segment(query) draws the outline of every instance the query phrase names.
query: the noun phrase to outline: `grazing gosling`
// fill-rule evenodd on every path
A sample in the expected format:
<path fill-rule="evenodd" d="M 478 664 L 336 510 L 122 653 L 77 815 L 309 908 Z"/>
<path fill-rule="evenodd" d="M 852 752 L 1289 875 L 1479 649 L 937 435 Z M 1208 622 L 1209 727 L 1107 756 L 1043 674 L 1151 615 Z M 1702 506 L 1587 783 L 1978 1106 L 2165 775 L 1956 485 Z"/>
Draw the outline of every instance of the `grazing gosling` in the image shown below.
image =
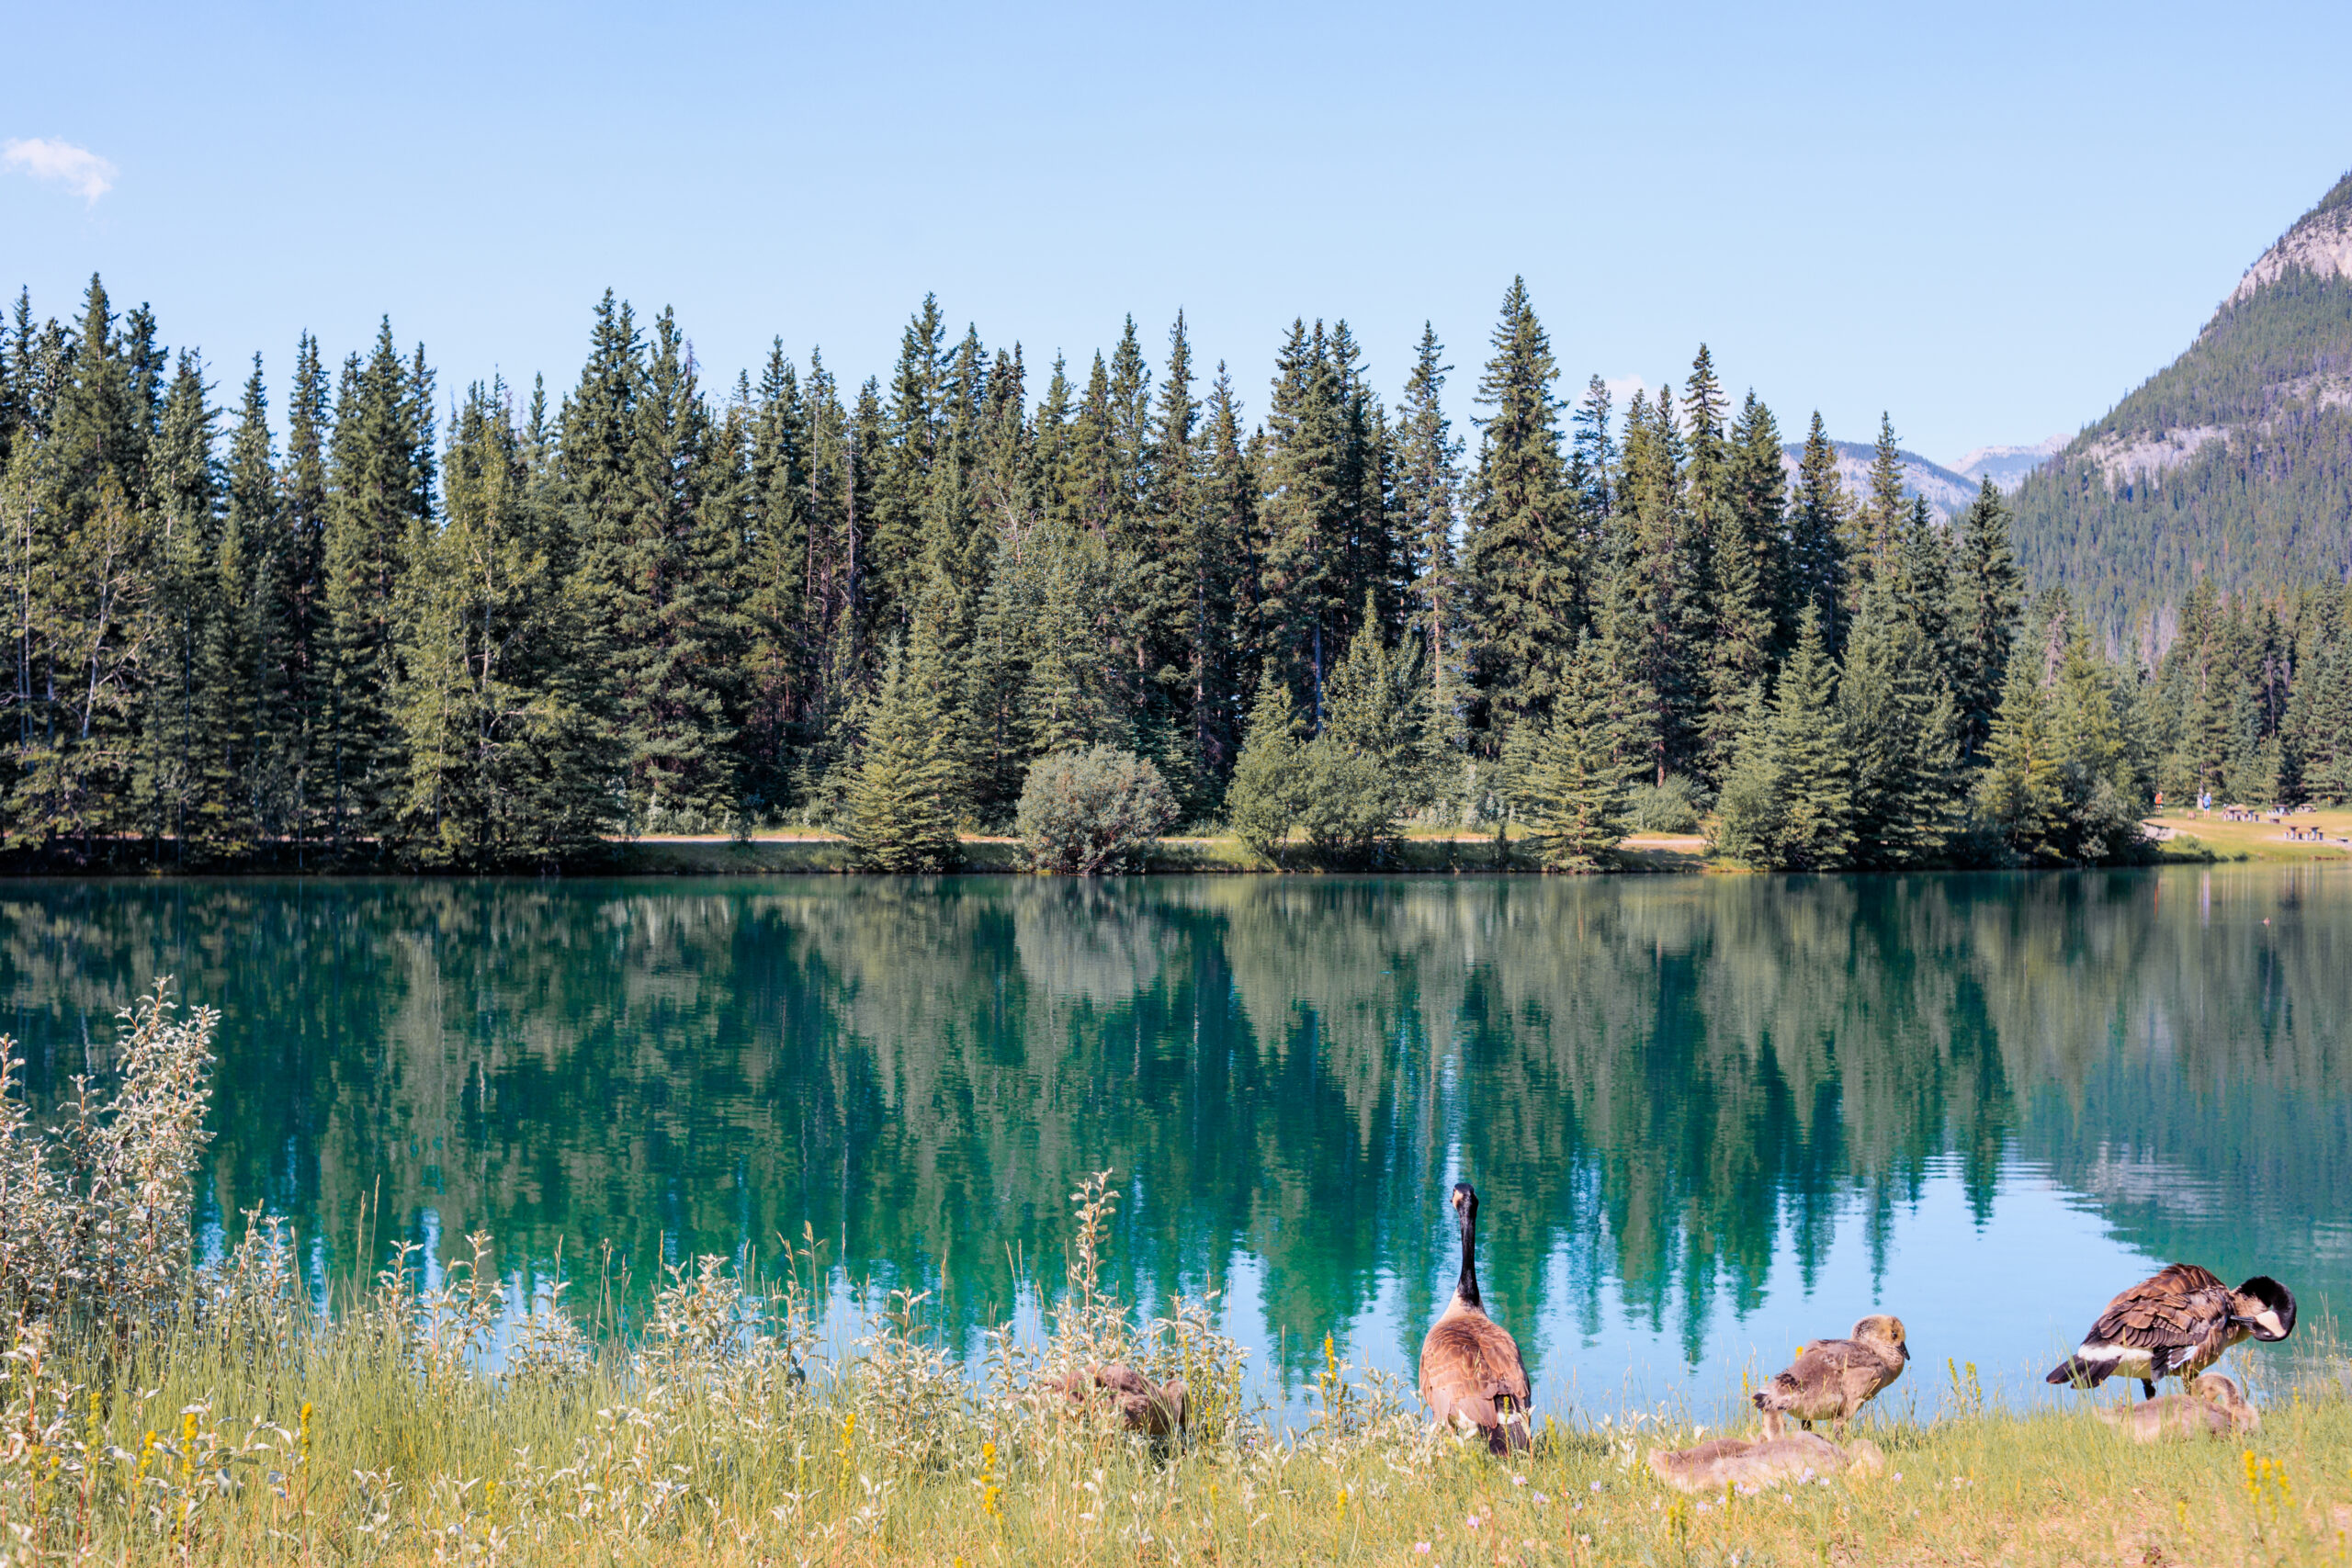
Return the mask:
<path fill-rule="evenodd" d="M 2283 1285 L 2266 1276 L 2255 1276 L 2233 1291 L 2212 1272 L 2193 1264 L 2175 1263 L 2114 1297 L 2074 1353 L 2045 1376 L 2048 1383 L 2094 1389 L 2112 1375 L 2140 1380 L 2146 1397 L 2154 1399 L 2157 1381 L 2174 1375 L 2187 1383 L 2246 1338 L 2276 1343 L 2290 1336 L 2297 1319 L 2294 1297 Z"/>
<path fill-rule="evenodd" d="M 1462 1252 L 1456 1291 L 1425 1337 L 1419 1357 L 1419 1393 L 1440 1426 L 1452 1425 L 1483 1433 L 1493 1454 L 1530 1449 L 1529 1417 L 1530 1382 L 1514 1338 L 1485 1313 L 1476 1270 L 1476 1192 L 1467 1181 L 1455 1183 L 1450 1199 L 1459 1224 Z"/>
<path fill-rule="evenodd" d="M 2102 1407 L 2097 1414 L 2134 1442 L 2148 1443 L 2178 1438 L 2220 1437 L 2259 1428 L 2259 1411 L 2246 1400 L 2232 1378 L 2209 1372 L 2188 1381 L 2186 1393 L 2165 1395 L 2126 1407 Z"/>
<path fill-rule="evenodd" d="M 1048 1380 L 1046 1387 L 1062 1394 L 1081 1411 L 1094 1408 L 1098 1401 L 1117 1411 L 1127 1430 L 1159 1438 L 1184 1432 L 1188 1419 L 1188 1390 L 1181 1377 L 1165 1385 L 1156 1384 L 1123 1363 L 1097 1364 Z"/>
<path fill-rule="evenodd" d="M 1775 1416 L 1794 1417 L 1809 1431 L 1815 1420 L 1834 1420 L 1842 1427 L 1868 1401 L 1901 1377 L 1909 1359 L 1905 1328 L 1898 1317 L 1875 1314 L 1858 1321 L 1849 1338 L 1815 1340 L 1803 1346 L 1791 1367 L 1777 1374 L 1750 1397 L 1770 1423 Z"/>

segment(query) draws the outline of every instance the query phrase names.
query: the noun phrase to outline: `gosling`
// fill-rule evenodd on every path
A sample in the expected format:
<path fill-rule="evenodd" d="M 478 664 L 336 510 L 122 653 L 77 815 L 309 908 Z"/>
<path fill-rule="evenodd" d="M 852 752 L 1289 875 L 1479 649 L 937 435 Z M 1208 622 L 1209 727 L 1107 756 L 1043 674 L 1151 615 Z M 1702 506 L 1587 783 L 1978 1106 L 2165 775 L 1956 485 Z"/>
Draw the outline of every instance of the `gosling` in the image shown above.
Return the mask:
<path fill-rule="evenodd" d="M 2193 1438 L 2214 1438 L 2259 1429 L 2259 1411 L 2245 1398 L 2232 1378 L 2208 1371 L 2188 1382 L 2186 1393 L 2168 1394 L 2124 1407 L 2101 1408 L 2097 1414 L 2134 1442 L 2146 1443 Z"/>
<path fill-rule="evenodd" d="M 1814 1477 L 1872 1475 L 1883 1468 L 1883 1457 L 1875 1445 L 1863 1438 L 1841 1447 L 1814 1433 L 1783 1434 L 1777 1415 L 1768 1414 L 1763 1439 L 1722 1438 L 1680 1450 L 1652 1450 L 1647 1460 L 1653 1471 L 1667 1485 L 1689 1494 L 1717 1493 L 1733 1486 L 1759 1488 Z"/>
<path fill-rule="evenodd" d="M 1163 1385 L 1156 1384 L 1122 1362 L 1093 1365 L 1048 1380 L 1046 1386 L 1061 1394 L 1081 1411 L 1095 1409 L 1098 1401 L 1117 1413 L 1125 1429 L 1159 1439 L 1184 1432 L 1188 1420 L 1188 1391 L 1182 1377 Z"/>
<path fill-rule="evenodd" d="M 1803 1346 L 1791 1367 L 1777 1374 L 1751 1396 L 1753 1404 L 1770 1419 L 1776 1416 L 1794 1417 L 1810 1432 L 1815 1420 L 1833 1420 L 1842 1428 L 1865 1404 L 1901 1377 L 1909 1359 L 1905 1328 L 1898 1317 L 1875 1314 L 1859 1320 L 1849 1338 L 1815 1340 Z"/>

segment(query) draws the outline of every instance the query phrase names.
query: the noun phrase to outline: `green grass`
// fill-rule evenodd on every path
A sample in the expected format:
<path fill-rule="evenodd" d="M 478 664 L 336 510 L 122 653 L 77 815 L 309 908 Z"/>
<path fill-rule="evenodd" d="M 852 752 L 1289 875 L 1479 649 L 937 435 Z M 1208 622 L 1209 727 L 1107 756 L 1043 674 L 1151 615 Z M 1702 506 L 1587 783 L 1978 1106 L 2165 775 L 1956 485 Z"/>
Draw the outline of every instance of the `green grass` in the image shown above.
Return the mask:
<path fill-rule="evenodd" d="M 832 874 L 852 870 L 847 841 L 833 835 L 799 831 L 759 834 L 743 840 L 720 837 L 643 839 L 616 842 L 606 874 L 628 875 Z M 1534 869 L 1522 854 L 1514 854 L 1498 866 L 1493 835 L 1417 829 L 1407 832 L 1401 844 L 1401 871 L 1435 874 Z M 1145 870 L 1159 874 L 1217 874 L 1260 872 L 1273 869 L 1230 834 L 1180 834 L 1159 839 L 1145 855 Z M 1702 840 L 1695 836 L 1635 835 L 1616 851 L 1617 869 L 1629 872 L 1689 872 L 1705 869 Z M 962 842 L 967 872 L 1019 873 L 1027 867 L 1020 842 L 1004 837 L 966 835 Z M 1302 839 L 1286 858 L 1292 869 L 1311 872 Z M 1514 828 L 1510 842 L 1525 836 Z"/>
<path fill-rule="evenodd" d="M 1642 1461 L 1650 1447 L 1695 1436 L 1652 1421 L 1546 1421 L 1533 1452 L 1506 1463 L 1421 1425 L 1351 1379 L 1326 1422 L 1285 1435 L 1246 1422 L 1167 1452 L 1078 1416 L 981 1396 L 955 1406 L 852 1368 L 807 1388 L 713 1366 L 657 1387 L 613 1371 L 534 1389 L 423 1372 L 390 1339 L 344 1333 L 257 1353 L 184 1337 L 164 1364 L 116 1374 L 18 1360 L 11 1377 L 0 1508 L 26 1562 L 87 1553 L 108 1562 L 631 1562 L 1009 1564 L 1413 1562 L 1655 1563 L 1998 1562 L 2340 1562 L 2352 1511 L 2352 1405 L 2339 1393 L 2274 1401 L 2252 1442 L 2133 1447 L 2084 1411 L 2021 1416 L 1973 1412 L 1866 1426 L 1888 1458 L 1883 1475 L 1693 1501 L 1663 1489 Z M 17 1389 L 28 1371 L 53 1392 L 28 1413 Z"/>

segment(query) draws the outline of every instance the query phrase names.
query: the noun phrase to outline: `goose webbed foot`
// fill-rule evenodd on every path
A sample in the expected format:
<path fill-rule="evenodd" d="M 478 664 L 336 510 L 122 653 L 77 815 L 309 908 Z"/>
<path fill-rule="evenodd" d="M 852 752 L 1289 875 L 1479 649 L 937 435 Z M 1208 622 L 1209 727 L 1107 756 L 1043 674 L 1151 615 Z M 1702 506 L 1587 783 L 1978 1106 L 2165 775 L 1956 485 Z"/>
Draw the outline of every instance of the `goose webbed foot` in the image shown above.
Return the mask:
<path fill-rule="evenodd" d="M 2156 1384 L 2153 1380 L 2143 1379 L 2140 1381 L 2144 1393 L 2144 1397 L 2148 1400 L 2154 1400 L 2156 1396 Z"/>

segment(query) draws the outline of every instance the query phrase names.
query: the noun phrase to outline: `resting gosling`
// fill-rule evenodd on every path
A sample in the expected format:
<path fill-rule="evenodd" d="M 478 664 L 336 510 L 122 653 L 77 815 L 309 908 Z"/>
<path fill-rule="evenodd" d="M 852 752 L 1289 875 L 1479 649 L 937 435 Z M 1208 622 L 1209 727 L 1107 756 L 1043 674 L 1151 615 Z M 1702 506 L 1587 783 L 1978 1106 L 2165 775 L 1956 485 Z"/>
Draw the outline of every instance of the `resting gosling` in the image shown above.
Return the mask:
<path fill-rule="evenodd" d="M 2297 1317 L 2294 1298 L 2282 1284 L 2266 1276 L 2251 1277 L 2233 1292 L 2211 1271 L 2192 1264 L 2176 1263 L 2114 1297 L 2074 1354 L 2045 1376 L 2050 1384 L 2094 1389 L 2112 1375 L 2139 1379 L 2148 1399 L 2155 1397 L 2157 1381 L 2171 1375 L 2187 1382 L 2214 1364 L 2230 1348 L 2250 1337 L 2264 1342 L 2278 1342 L 2290 1336 Z"/>
<path fill-rule="evenodd" d="M 1419 1360 L 1419 1393 L 1438 1423 L 1481 1431 L 1495 1455 L 1531 1448 L 1529 1420 L 1530 1382 L 1514 1338 L 1486 1314 L 1479 1291 L 1476 1268 L 1476 1193 L 1467 1181 L 1455 1183 L 1451 1197 L 1461 1235 L 1461 1265 L 1455 1292 L 1425 1337 Z"/>
<path fill-rule="evenodd" d="M 2165 1395 L 2126 1407 L 2101 1408 L 2097 1414 L 2135 1442 L 2151 1443 L 2172 1438 L 2220 1437 L 2259 1428 L 2260 1415 L 2229 1377 L 2209 1371 L 2188 1382 L 2186 1393 Z"/>
<path fill-rule="evenodd" d="M 1808 1432 L 1816 1419 L 1848 1423 L 1863 1404 L 1901 1377 L 1908 1359 L 1905 1330 L 1898 1317 L 1875 1314 L 1857 1322 L 1849 1338 L 1815 1340 L 1802 1347 L 1791 1368 L 1779 1373 L 1751 1396 L 1753 1404 L 1768 1417 L 1782 1416 L 1797 1418 Z"/>
<path fill-rule="evenodd" d="M 1776 1416 L 1767 1416 L 1767 1437 L 1758 1440 L 1721 1438 L 1681 1450 L 1652 1450 L 1647 1460 L 1654 1472 L 1668 1485 L 1690 1494 L 1716 1493 L 1731 1486 L 1765 1487 L 1815 1476 L 1874 1474 L 1883 1468 L 1884 1459 L 1876 1446 L 1864 1438 L 1841 1447 L 1814 1433 L 1782 1434 Z"/>
<path fill-rule="evenodd" d="M 1158 1438 L 1184 1431 L 1188 1416 L 1188 1393 L 1182 1378 L 1159 1386 L 1121 1362 L 1089 1366 L 1047 1381 L 1047 1385 L 1081 1409 L 1092 1409 L 1098 1401 L 1117 1411 L 1126 1429 Z"/>

